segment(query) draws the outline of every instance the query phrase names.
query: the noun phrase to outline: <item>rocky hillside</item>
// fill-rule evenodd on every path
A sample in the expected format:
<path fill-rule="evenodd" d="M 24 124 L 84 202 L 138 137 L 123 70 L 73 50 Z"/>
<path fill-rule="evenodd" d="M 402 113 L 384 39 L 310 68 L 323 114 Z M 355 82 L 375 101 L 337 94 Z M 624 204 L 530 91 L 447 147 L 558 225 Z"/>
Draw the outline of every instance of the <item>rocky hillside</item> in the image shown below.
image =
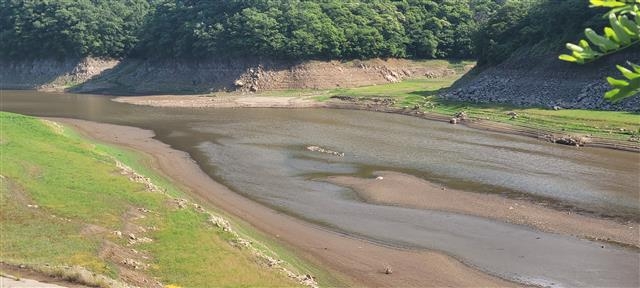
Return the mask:
<path fill-rule="evenodd" d="M 518 53 L 500 64 L 490 67 L 478 67 L 454 84 L 449 91 L 442 93 L 442 97 L 452 100 L 479 103 L 497 103 L 525 107 L 533 106 L 589 109 L 620 110 L 636 111 L 640 110 L 640 96 L 636 96 L 617 103 L 612 103 L 603 99 L 602 95 L 610 89 L 605 79 L 608 75 L 620 76 L 619 72 L 615 69 L 615 65 L 630 61 L 640 63 L 640 51 L 632 51 L 622 54 L 609 56 L 596 62 L 581 66 L 557 60 L 557 54 L 551 54 L 532 56 L 528 53 Z"/>
<path fill-rule="evenodd" d="M 396 82 L 409 77 L 438 77 L 455 74 L 446 61 L 415 61 L 399 59 L 375 59 L 363 61 L 356 60 L 347 62 L 333 61 L 315 61 L 293 62 L 279 61 L 241 60 L 175 61 L 148 61 L 133 59 L 127 59 L 122 61 L 93 59 L 89 58 L 79 61 L 49 61 L 3 62 L 0 74 L 0 87 L 6 89 L 67 89 L 73 92 L 131 94 L 205 93 L 213 91 L 224 91 L 237 90 L 249 92 L 253 91 L 295 89 L 327 89 L 339 87 L 353 87 Z"/>
<path fill-rule="evenodd" d="M 0 89 L 27 89 L 50 90 L 62 90 L 87 81 L 92 78 L 117 65 L 119 61 L 111 59 L 88 58 L 78 59 L 54 60 L 55 59 L 39 60 L 11 61 L 7 60 L 0 60 Z"/>

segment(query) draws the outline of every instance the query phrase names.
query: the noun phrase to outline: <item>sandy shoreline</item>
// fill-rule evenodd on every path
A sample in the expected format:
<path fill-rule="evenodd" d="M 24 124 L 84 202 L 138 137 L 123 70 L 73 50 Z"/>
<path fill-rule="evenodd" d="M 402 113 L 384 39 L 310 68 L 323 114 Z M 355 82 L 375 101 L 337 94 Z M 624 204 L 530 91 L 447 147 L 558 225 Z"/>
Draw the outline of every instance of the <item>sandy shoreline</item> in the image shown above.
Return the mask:
<path fill-rule="evenodd" d="M 529 226 L 542 231 L 554 233 L 571 235 L 582 238 L 620 244 L 640 248 L 640 233 L 639 224 L 631 222 L 623 224 L 612 220 L 602 219 L 552 209 L 524 200 L 516 200 L 494 195 L 469 192 L 446 188 L 410 175 L 394 172 L 384 171 L 375 173 L 380 179 L 366 179 L 347 176 L 335 176 L 327 178 L 328 182 L 353 189 L 364 200 L 372 203 L 451 212 L 482 217 L 515 224 Z"/>
<path fill-rule="evenodd" d="M 124 96 L 113 98 L 115 102 L 156 107 L 203 108 L 324 108 L 362 110 L 398 114 L 443 122 L 449 122 L 452 117 L 433 113 L 425 113 L 417 110 L 406 109 L 390 106 L 388 102 L 365 101 L 345 101 L 338 99 L 331 99 L 322 103 L 313 98 L 319 95 L 295 96 L 261 96 L 253 94 L 230 94 L 221 96 L 193 95 L 160 95 L 138 96 Z M 474 129 L 523 136 L 549 142 L 551 139 L 574 136 L 561 133 L 506 124 L 493 121 L 478 119 L 471 119 L 457 123 Z M 640 144 L 627 141 L 622 141 L 592 137 L 585 145 L 591 147 L 595 147 L 620 150 L 632 152 L 640 152 Z"/>
<path fill-rule="evenodd" d="M 212 180 L 186 153 L 174 150 L 162 142 L 152 139 L 154 135 L 151 131 L 130 127 L 98 123 L 80 120 L 55 118 L 53 120 L 74 128 L 89 137 L 101 142 L 129 148 L 150 156 L 151 161 L 150 165 L 185 189 L 193 197 L 241 219 L 290 248 L 305 259 L 326 268 L 332 273 L 356 286 L 417 287 L 434 286 L 477 287 L 508 287 L 517 285 L 475 270 L 444 254 L 428 251 L 417 251 L 394 249 L 347 237 L 323 229 L 256 203 L 235 193 L 224 186 Z M 390 275 L 383 273 L 386 265 L 391 266 L 394 272 Z"/>

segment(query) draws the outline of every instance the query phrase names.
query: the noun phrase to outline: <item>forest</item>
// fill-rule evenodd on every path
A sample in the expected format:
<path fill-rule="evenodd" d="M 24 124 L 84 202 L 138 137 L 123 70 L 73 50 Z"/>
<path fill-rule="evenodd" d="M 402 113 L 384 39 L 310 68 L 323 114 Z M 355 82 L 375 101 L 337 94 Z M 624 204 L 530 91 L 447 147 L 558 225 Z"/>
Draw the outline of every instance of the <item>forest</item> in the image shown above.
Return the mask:
<path fill-rule="evenodd" d="M 577 39 L 585 25 L 596 26 L 601 22 L 601 11 L 589 8 L 586 0 L 392 0 L 347 1 L 327 0 L 314 1 L 304 0 L 277 1 L 268 0 L 0 0 L 0 58 L 20 59 L 81 57 L 200 58 L 244 56 L 292 59 L 361 59 L 387 57 L 425 59 L 440 58 L 478 59 L 480 63 L 498 63 L 525 46 L 557 50 L 562 48 L 563 42 Z"/>

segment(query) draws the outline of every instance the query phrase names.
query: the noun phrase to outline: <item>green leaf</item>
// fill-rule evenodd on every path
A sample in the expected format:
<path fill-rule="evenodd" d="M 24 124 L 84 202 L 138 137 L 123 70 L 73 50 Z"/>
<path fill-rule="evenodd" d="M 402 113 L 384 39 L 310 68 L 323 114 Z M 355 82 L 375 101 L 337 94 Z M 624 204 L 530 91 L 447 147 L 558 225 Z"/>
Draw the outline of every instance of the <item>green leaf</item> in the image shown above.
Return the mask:
<path fill-rule="evenodd" d="M 608 0 L 591 0 L 590 3 L 592 7 L 607 7 L 612 8 L 624 6 L 626 5 L 626 3 L 618 1 L 612 0 L 614 1 Z"/>
<path fill-rule="evenodd" d="M 635 70 L 636 73 L 640 73 L 640 65 L 636 65 L 636 64 L 630 62 L 626 62 Z"/>
<path fill-rule="evenodd" d="M 621 25 L 630 31 L 632 35 L 636 35 L 635 36 L 631 36 L 636 39 L 638 39 L 640 34 L 640 27 L 636 23 L 629 19 L 625 16 L 620 16 L 619 19 Z"/>
<path fill-rule="evenodd" d="M 582 39 L 579 42 L 579 46 L 583 47 L 581 48 L 586 48 L 590 47 L 589 44 L 586 40 Z"/>
<path fill-rule="evenodd" d="M 573 56 L 565 54 L 561 54 L 563 55 L 559 55 L 559 59 L 564 61 L 577 63 L 578 61 L 578 59 Z"/>
<path fill-rule="evenodd" d="M 634 35 L 627 29 L 622 26 L 615 15 L 612 14 L 609 18 L 610 18 L 610 22 L 612 30 L 614 31 L 616 35 L 620 42 L 624 45 L 628 45 L 631 41 L 630 35 Z"/>
<path fill-rule="evenodd" d="M 570 43 L 567 43 L 566 46 L 567 49 L 577 52 L 584 52 L 584 51 L 583 47 Z"/>
<path fill-rule="evenodd" d="M 615 87 L 611 90 L 605 93 L 605 99 L 613 102 L 617 102 L 622 100 L 626 98 L 632 97 L 638 95 L 640 92 L 640 78 L 636 78 L 628 82 L 627 85 Z M 627 82 L 626 80 L 622 82 Z"/>
<path fill-rule="evenodd" d="M 629 85 L 629 82 L 611 77 L 607 77 L 607 82 L 612 86 L 617 88 L 621 88 L 625 87 Z"/>
<path fill-rule="evenodd" d="M 621 100 L 619 99 L 620 89 L 614 89 L 605 93 L 605 94 L 604 98 L 610 101 L 615 102 Z"/>
<path fill-rule="evenodd" d="M 605 27 L 604 29 L 605 37 L 617 44 L 622 42 L 617 35 L 613 29 L 609 27 Z"/>
<path fill-rule="evenodd" d="M 634 73 L 633 71 L 629 70 L 624 67 L 620 65 L 616 65 L 617 68 L 627 79 L 632 80 L 636 78 L 640 77 L 640 73 Z"/>
<path fill-rule="evenodd" d="M 609 51 L 614 50 L 620 47 L 618 44 L 612 41 L 605 37 L 598 35 L 596 32 L 589 28 L 588 28 L 586 29 L 585 30 L 585 34 L 588 39 L 594 44 L 598 46 L 601 50 L 605 52 Z"/>

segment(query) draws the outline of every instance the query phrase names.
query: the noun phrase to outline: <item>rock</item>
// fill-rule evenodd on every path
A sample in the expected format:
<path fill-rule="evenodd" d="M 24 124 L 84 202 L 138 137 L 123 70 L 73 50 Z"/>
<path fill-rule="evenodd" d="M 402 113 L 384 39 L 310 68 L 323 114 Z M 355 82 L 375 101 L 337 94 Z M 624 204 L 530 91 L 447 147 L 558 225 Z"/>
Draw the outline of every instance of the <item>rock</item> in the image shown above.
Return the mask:
<path fill-rule="evenodd" d="M 388 275 L 392 274 L 393 272 L 392 268 L 390 268 L 392 267 L 388 265 L 385 267 L 385 271 L 384 273 Z"/>
<path fill-rule="evenodd" d="M 451 118 L 449 122 L 449 123 L 453 124 L 457 124 L 458 123 L 458 119 L 456 118 Z"/>
<path fill-rule="evenodd" d="M 468 116 L 466 112 L 464 111 L 459 111 L 461 112 L 457 112 L 454 116 L 454 117 L 459 119 L 460 120 L 468 120 Z"/>
<path fill-rule="evenodd" d="M 559 106 L 555 105 L 552 107 L 552 109 L 557 111 L 563 109 Z"/>
<path fill-rule="evenodd" d="M 113 234 L 116 236 L 120 238 L 122 238 L 122 232 L 120 231 L 113 231 Z"/>
<path fill-rule="evenodd" d="M 317 146 L 311 145 L 313 146 L 307 146 L 306 149 L 313 152 L 317 152 L 329 154 L 340 157 L 344 157 L 345 153 L 341 152 L 334 151 Z"/>
<path fill-rule="evenodd" d="M 578 147 L 584 145 L 579 140 L 569 137 L 562 137 L 554 140 L 555 143 L 560 144 Z"/>
<path fill-rule="evenodd" d="M 238 79 L 238 81 L 237 79 L 234 83 L 234 85 L 237 87 L 242 87 L 246 84 L 243 81 Z"/>
<path fill-rule="evenodd" d="M 400 81 L 395 77 L 391 75 L 386 75 L 385 78 L 388 82 L 395 83 L 396 83 Z"/>
<path fill-rule="evenodd" d="M 254 85 L 253 84 L 250 88 L 251 93 L 252 92 L 256 92 L 258 91 L 258 87 Z"/>
<path fill-rule="evenodd" d="M 381 176 L 378 176 L 377 175 L 376 180 L 382 180 L 385 179 Z"/>

